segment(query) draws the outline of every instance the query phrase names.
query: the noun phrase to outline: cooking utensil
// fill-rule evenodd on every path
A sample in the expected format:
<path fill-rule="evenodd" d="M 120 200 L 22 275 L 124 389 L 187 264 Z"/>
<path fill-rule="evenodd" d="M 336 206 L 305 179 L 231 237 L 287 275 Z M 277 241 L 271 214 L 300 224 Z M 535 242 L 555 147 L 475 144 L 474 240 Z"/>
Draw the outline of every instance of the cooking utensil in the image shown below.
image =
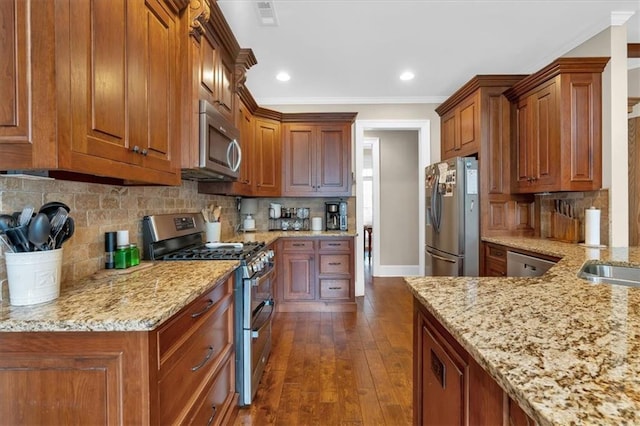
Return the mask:
<path fill-rule="evenodd" d="M 211 220 L 209 213 L 211 213 L 206 209 L 208 208 L 203 208 L 201 211 L 202 214 L 205 222 L 210 222 Z"/>
<path fill-rule="evenodd" d="M 23 208 L 19 218 L 18 223 L 20 226 L 24 226 L 28 225 L 30 221 L 35 210 L 33 206 L 29 205 L 28 205 Z"/>
<path fill-rule="evenodd" d="M 50 240 L 51 224 L 46 214 L 42 213 L 38 213 L 30 222 L 28 226 L 28 240 L 39 250 L 45 250 L 50 248 L 50 246 L 45 244 Z"/>
<path fill-rule="evenodd" d="M 48 217 L 50 221 L 57 212 L 59 208 L 63 208 L 68 214 L 71 208 L 64 203 L 57 201 L 54 201 L 43 204 L 39 210 L 40 213 L 45 213 Z"/>
<path fill-rule="evenodd" d="M 61 247 L 63 243 L 67 241 L 74 233 L 75 229 L 75 225 L 74 221 L 72 217 L 68 217 L 59 235 L 56 239 L 56 243 L 55 248 L 57 249 Z"/>
<path fill-rule="evenodd" d="M 214 222 L 218 222 L 220 221 L 221 211 L 221 206 L 215 206 L 213 209 L 213 220 Z"/>
<path fill-rule="evenodd" d="M 0 230 L 3 231 L 10 228 L 15 227 L 16 224 L 14 219 L 13 216 L 6 214 L 0 214 Z"/>
<path fill-rule="evenodd" d="M 8 241 L 8 237 L 5 235 L 0 235 L 0 240 L 7 249 L 10 252 L 15 253 L 15 251 L 12 244 Z"/>
<path fill-rule="evenodd" d="M 16 252 L 27 252 L 31 251 L 28 238 L 28 230 L 27 226 L 20 226 L 16 227 L 10 228 L 4 231 L 8 237 Z"/>

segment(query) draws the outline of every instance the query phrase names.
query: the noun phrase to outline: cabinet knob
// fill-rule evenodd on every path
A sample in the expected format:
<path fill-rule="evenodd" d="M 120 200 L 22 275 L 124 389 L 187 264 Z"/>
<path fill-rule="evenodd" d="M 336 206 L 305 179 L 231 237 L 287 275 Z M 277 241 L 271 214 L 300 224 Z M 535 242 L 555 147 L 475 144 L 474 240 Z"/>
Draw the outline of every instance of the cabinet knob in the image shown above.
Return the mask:
<path fill-rule="evenodd" d="M 139 146 L 135 145 L 132 149 L 133 152 L 135 153 L 139 153 L 140 151 L 140 150 Z"/>
<path fill-rule="evenodd" d="M 148 155 L 148 151 L 145 147 L 145 149 L 143 149 L 141 153 L 143 156 L 147 156 Z"/>

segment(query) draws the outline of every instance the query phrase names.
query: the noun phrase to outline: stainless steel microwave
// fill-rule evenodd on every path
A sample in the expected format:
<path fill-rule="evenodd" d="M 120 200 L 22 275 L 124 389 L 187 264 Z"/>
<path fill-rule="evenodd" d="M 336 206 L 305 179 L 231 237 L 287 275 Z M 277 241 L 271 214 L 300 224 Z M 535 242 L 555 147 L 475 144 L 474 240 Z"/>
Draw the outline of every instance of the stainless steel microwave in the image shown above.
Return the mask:
<path fill-rule="evenodd" d="M 206 181 L 237 180 L 242 157 L 242 151 L 238 141 L 240 136 L 239 130 L 230 122 L 209 102 L 202 99 L 199 103 L 199 163 L 197 168 L 182 169 L 182 178 Z"/>

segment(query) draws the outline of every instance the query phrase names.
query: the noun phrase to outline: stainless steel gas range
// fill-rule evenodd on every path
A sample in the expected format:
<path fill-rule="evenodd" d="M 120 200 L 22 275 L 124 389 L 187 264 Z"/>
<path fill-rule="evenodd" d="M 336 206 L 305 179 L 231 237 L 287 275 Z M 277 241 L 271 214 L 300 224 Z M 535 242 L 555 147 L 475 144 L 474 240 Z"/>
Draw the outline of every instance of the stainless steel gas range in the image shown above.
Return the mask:
<path fill-rule="evenodd" d="M 181 213 L 179 214 L 152 215 L 143 217 L 143 257 L 148 260 L 161 261 L 202 260 L 240 260 L 240 266 L 235 273 L 234 298 L 235 305 L 234 324 L 234 338 L 236 354 L 236 388 L 239 394 L 239 405 L 249 405 L 254 397 L 271 350 L 271 322 L 275 309 L 272 288 L 275 257 L 273 251 L 268 249 L 264 242 L 234 243 L 204 243 L 205 226 L 204 220 L 200 213 Z"/>

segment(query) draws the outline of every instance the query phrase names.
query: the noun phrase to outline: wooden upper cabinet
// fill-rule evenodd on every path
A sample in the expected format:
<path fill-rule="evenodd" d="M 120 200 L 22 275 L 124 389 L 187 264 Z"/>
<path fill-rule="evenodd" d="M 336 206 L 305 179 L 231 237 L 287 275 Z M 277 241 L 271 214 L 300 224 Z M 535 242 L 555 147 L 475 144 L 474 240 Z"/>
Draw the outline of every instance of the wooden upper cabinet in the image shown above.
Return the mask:
<path fill-rule="evenodd" d="M 284 141 L 283 196 L 349 196 L 351 192 L 351 125 L 350 121 L 340 123 L 288 123 L 284 125 Z"/>
<path fill-rule="evenodd" d="M 442 115 L 441 122 L 441 151 L 443 160 L 458 156 L 466 156 L 474 154 L 479 151 L 480 143 L 480 106 L 479 91 L 472 94 L 462 101 L 453 109 Z"/>
<path fill-rule="evenodd" d="M 233 122 L 235 118 L 235 95 L 233 89 L 233 68 L 228 64 L 232 61 L 228 58 L 229 55 L 222 49 L 218 45 L 213 39 L 211 35 L 207 34 L 201 38 L 200 47 L 200 90 L 199 99 L 203 99 L 208 101 L 212 104 L 229 120 Z"/>
<path fill-rule="evenodd" d="M 510 102 L 502 93 L 526 77 L 525 75 L 479 75 L 474 77 L 452 95 L 436 109 L 441 118 L 441 154 L 443 158 L 471 155 L 477 156 L 479 162 L 480 192 L 481 236 L 503 235 L 515 232 L 522 234 L 531 234 L 534 230 L 526 215 L 522 215 L 528 205 L 533 205 L 533 197 L 526 195 L 513 196 L 510 189 L 511 145 Z"/>
<path fill-rule="evenodd" d="M 602 101 L 601 74 L 609 58 L 559 58 L 547 67 L 521 81 L 505 93 L 513 105 L 515 123 L 512 176 L 513 193 L 530 193 L 564 191 L 585 191 L 596 190 L 601 187 Z"/>
<path fill-rule="evenodd" d="M 273 120 L 255 117 L 255 128 L 253 152 L 253 164 L 251 165 L 253 172 L 253 194 L 257 196 L 280 196 L 282 184 L 281 181 L 282 153 L 280 135 L 280 123 Z"/>
<path fill-rule="evenodd" d="M 135 1 L 68 0 L 56 2 L 9 1 L 0 3 L 0 39 L 3 67 L 0 93 L 7 102 L 0 107 L 0 168 L 5 170 L 18 168 L 58 170 L 139 182 L 162 184 L 179 184 L 177 95 L 179 88 L 177 68 L 177 11 L 161 0 Z"/>
<path fill-rule="evenodd" d="M 54 6 L 52 1 L 0 1 L 0 82 L 0 170 L 39 168 L 51 168 L 57 165 L 56 129 L 55 42 Z"/>

